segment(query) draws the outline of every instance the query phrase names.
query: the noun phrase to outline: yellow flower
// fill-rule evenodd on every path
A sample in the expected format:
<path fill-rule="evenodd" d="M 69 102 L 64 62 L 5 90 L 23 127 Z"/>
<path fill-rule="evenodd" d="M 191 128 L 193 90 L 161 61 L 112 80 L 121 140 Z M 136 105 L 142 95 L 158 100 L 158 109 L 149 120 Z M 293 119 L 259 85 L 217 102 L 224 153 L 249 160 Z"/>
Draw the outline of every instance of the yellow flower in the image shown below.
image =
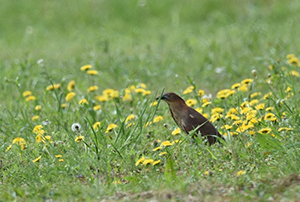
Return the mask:
<path fill-rule="evenodd" d="M 278 120 L 277 119 L 276 116 L 272 113 L 267 113 L 264 117 L 265 120 L 274 121 Z"/>
<path fill-rule="evenodd" d="M 93 108 L 94 111 L 97 111 L 101 109 L 101 105 L 95 105 Z"/>
<path fill-rule="evenodd" d="M 38 161 L 42 158 L 41 157 L 40 155 L 39 157 L 31 161 L 35 163 L 36 162 L 40 162 Z"/>
<path fill-rule="evenodd" d="M 212 104 L 211 102 L 204 102 L 206 103 L 202 104 L 202 107 L 205 107 Z"/>
<path fill-rule="evenodd" d="M 199 98 L 200 97 L 204 96 L 205 92 L 204 90 L 199 90 L 198 93 Z"/>
<path fill-rule="evenodd" d="M 41 125 L 36 125 L 33 130 L 33 133 L 36 134 L 40 133 L 41 130 L 42 132 L 43 126 Z"/>
<path fill-rule="evenodd" d="M 194 88 L 194 86 L 190 86 L 184 90 L 183 93 L 184 94 L 189 94 L 193 92 Z"/>
<path fill-rule="evenodd" d="M 197 100 L 195 99 L 188 99 L 186 102 L 187 105 L 191 107 L 192 106 L 194 106 L 197 102 Z"/>
<path fill-rule="evenodd" d="M 146 89 L 146 85 L 144 83 L 140 83 L 136 86 Z"/>
<path fill-rule="evenodd" d="M 224 129 L 229 130 L 234 126 L 227 125 L 225 125 L 221 127 L 221 129 L 226 128 Z"/>
<path fill-rule="evenodd" d="M 147 90 L 143 92 L 143 96 L 151 94 L 151 91 L 149 90 Z"/>
<path fill-rule="evenodd" d="M 214 113 L 216 114 L 212 114 L 212 116 L 210 120 L 210 122 L 212 122 L 219 121 L 221 117 L 222 119 L 223 115 L 218 113 Z"/>
<path fill-rule="evenodd" d="M 109 100 L 109 97 L 105 95 L 100 95 L 96 96 L 96 99 L 100 102 L 105 102 Z"/>
<path fill-rule="evenodd" d="M 27 96 L 26 100 L 27 102 L 30 101 L 36 100 L 36 97 L 32 95 L 28 96 Z"/>
<path fill-rule="evenodd" d="M 160 160 L 156 160 L 158 161 L 153 161 L 152 165 L 155 166 L 155 165 L 160 163 L 162 161 Z"/>
<path fill-rule="evenodd" d="M 32 121 L 38 120 L 40 118 L 38 117 L 40 116 L 36 115 L 32 117 Z"/>
<path fill-rule="evenodd" d="M 75 142 L 79 142 L 84 141 L 84 136 L 80 135 L 75 138 Z"/>
<path fill-rule="evenodd" d="M 48 91 L 54 90 L 54 86 L 52 84 L 50 85 L 45 89 Z"/>
<path fill-rule="evenodd" d="M 107 128 L 105 133 L 107 134 L 108 133 L 113 129 L 117 127 L 117 125 L 113 123 L 109 124 Z"/>
<path fill-rule="evenodd" d="M 168 147 L 166 146 L 171 146 L 173 144 L 169 141 L 163 141 L 165 142 L 161 142 L 160 146 L 162 147 L 163 146 Z"/>
<path fill-rule="evenodd" d="M 85 99 L 81 99 L 79 102 L 80 106 L 81 105 L 89 104 L 90 103 L 86 100 L 88 99 L 83 98 Z"/>
<path fill-rule="evenodd" d="M 119 96 L 119 92 L 117 90 L 111 89 L 106 89 L 103 91 L 103 95 L 109 98 L 117 98 Z"/>
<path fill-rule="evenodd" d="M 56 158 L 61 158 L 63 156 L 59 154 L 60 155 L 55 155 Z"/>
<path fill-rule="evenodd" d="M 67 87 L 68 91 L 72 91 L 74 89 L 76 84 L 74 80 L 73 80 L 69 82 Z"/>
<path fill-rule="evenodd" d="M 168 153 L 166 152 L 162 152 L 158 155 L 161 156 L 162 156 Z"/>
<path fill-rule="evenodd" d="M 216 97 L 220 99 L 223 99 L 228 97 L 230 92 L 232 91 L 229 89 L 222 89 L 224 90 L 220 90 L 217 94 Z"/>
<path fill-rule="evenodd" d="M 136 166 L 140 165 L 139 164 L 144 162 L 145 161 L 145 157 L 144 156 L 138 160 L 137 161 L 135 165 Z"/>
<path fill-rule="evenodd" d="M 291 72 L 290 70 L 290 75 L 297 77 L 299 77 L 299 72 L 298 72 L 294 70 L 292 70 Z"/>
<path fill-rule="evenodd" d="M 6 148 L 6 152 L 10 150 L 12 147 L 12 145 L 10 145 Z"/>
<path fill-rule="evenodd" d="M 90 86 L 87 91 L 89 92 L 93 92 L 97 90 L 98 90 L 98 86 L 94 85 L 96 86 Z"/>
<path fill-rule="evenodd" d="M 133 114 L 129 114 L 131 115 L 128 115 L 125 121 L 125 123 L 129 122 L 130 120 L 135 119 L 136 116 Z"/>
<path fill-rule="evenodd" d="M 82 70 L 80 71 L 85 71 L 91 69 L 92 67 L 92 65 L 88 65 L 90 64 L 86 65 L 85 65 L 80 68 Z"/>
<path fill-rule="evenodd" d="M 285 131 L 292 131 L 294 129 L 292 128 L 286 127 L 282 127 L 278 129 L 278 132 Z"/>
<path fill-rule="evenodd" d="M 65 100 L 68 102 L 72 100 L 76 95 L 76 94 L 77 93 L 71 92 L 67 94 Z"/>
<path fill-rule="evenodd" d="M 23 138 L 19 137 L 18 137 L 14 139 L 12 143 L 14 144 L 23 145 L 21 144 L 26 144 L 26 142 Z"/>
<path fill-rule="evenodd" d="M 252 93 L 250 96 L 250 98 L 253 98 L 258 96 L 262 94 L 259 92 L 254 92 L 256 93 Z"/>
<path fill-rule="evenodd" d="M 93 128 L 96 132 L 98 130 L 101 125 L 101 122 L 96 122 L 93 124 Z"/>
<path fill-rule="evenodd" d="M 265 94 L 263 98 L 264 99 L 266 100 L 267 99 L 272 96 L 272 92 L 268 92 L 270 93 Z"/>
<path fill-rule="evenodd" d="M 198 113 L 202 113 L 203 111 L 203 109 L 199 107 L 195 109 Z"/>
<path fill-rule="evenodd" d="M 98 73 L 98 71 L 96 70 L 89 70 L 88 69 L 87 74 L 92 75 L 97 75 Z"/>
<path fill-rule="evenodd" d="M 143 165 L 151 164 L 155 161 L 152 159 L 147 159 L 143 161 Z"/>
<path fill-rule="evenodd" d="M 268 107 L 267 106 L 266 111 L 273 111 L 274 109 L 274 107 Z"/>
<path fill-rule="evenodd" d="M 248 91 L 248 86 L 246 85 L 241 85 L 238 89 L 239 91 L 244 92 Z"/>
<path fill-rule="evenodd" d="M 61 104 L 61 108 L 63 108 L 63 109 L 67 107 L 67 105 L 68 104 L 65 103 Z"/>
<path fill-rule="evenodd" d="M 299 59 L 297 57 L 293 57 L 289 59 L 288 62 L 289 64 L 293 65 L 297 65 L 299 61 Z"/>
<path fill-rule="evenodd" d="M 163 148 L 160 146 L 155 148 L 154 147 L 153 151 L 161 150 Z"/>
<path fill-rule="evenodd" d="M 48 91 L 55 89 L 60 89 L 61 85 L 62 84 L 54 84 L 52 85 L 53 84 L 49 85 L 46 89 Z"/>
<path fill-rule="evenodd" d="M 50 135 L 46 135 L 45 138 L 46 140 L 50 141 L 51 140 L 51 136 Z"/>
<path fill-rule="evenodd" d="M 35 139 L 37 143 L 39 143 L 43 141 L 43 136 L 41 134 L 37 134 L 36 138 Z"/>
<path fill-rule="evenodd" d="M 256 110 L 260 110 L 264 109 L 265 105 L 264 103 L 260 104 L 259 104 L 255 106 L 255 108 Z"/>
<path fill-rule="evenodd" d="M 36 105 L 35 110 L 37 111 L 41 110 L 42 106 L 41 108 L 41 105 Z"/>
<path fill-rule="evenodd" d="M 241 84 L 243 85 L 247 85 L 252 83 L 253 81 L 253 79 L 246 79 L 242 81 Z"/>
<path fill-rule="evenodd" d="M 232 85 L 231 88 L 232 89 L 237 89 L 242 85 L 240 83 L 236 83 Z"/>
<path fill-rule="evenodd" d="M 163 118 L 162 116 L 157 116 L 155 117 L 154 117 L 153 121 L 154 123 L 159 122 L 164 119 Z"/>
<path fill-rule="evenodd" d="M 227 115 L 238 114 L 238 109 L 234 108 L 230 108 L 227 113 Z"/>
<path fill-rule="evenodd" d="M 158 102 L 156 101 L 155 101 L 151 103 L 150 102 L 150 106 L 156 106 Z"/>
<path fill-rule="evenodd" d="M 219 113 L 223 113 L 224 109 L 219 107 L 215 107 L 217 108 L 213 108 L 211 111 L 212 114 Z"/>
<path fill-rule="evenodd" d="M 125 94 L 122 98 L 123 101 L 131 101 L 132 99 L 132 97 L 130 93 L 125 93 Z"/>
<path fill-rule="evenodd" d="M 141 93 L 142 95 L 145 91 L 145 89 L 141 88 L 136 88 L 135 91 L 137 93 Z"/>
<path fill-rule="evenodd" d="M 296 56 L 293 54 L 289 54 L 285 57 L 288 59 L 294 58 Z"/>
<path fill-rule="evenodd" d="M 177 129 L 173 130 L 171 134 L 173 135 L 177 135 L 181 133 L 181 129 L 179 128 L 175 128 Z"/>
<path fill-rule="evenodd" d="M 59 159 L 59 162 L 64 162 L 64 159 Z"/>
<path fill-rule="evenodd" d="M 291 87 L 288 86 L 285 91 L 286 93 L 291 92 Z"/>
<path fill-rule="evenodd" d="M 267 127 L 268 128 L 263 128 L 258 131 L 260 134 L 267 134 L 271 132 L 273 130 L 271 129 Z"/>
<path fill-rule="evenodd" d="M 251 106 L 255 105 L 259 103 L 259 100 L 255 99 L 253 101 L 252 99 L 249 103 L 250 107 Z"/>
<path fill-rule="evenodd" d="M 27 97 L 33 94 L 32 93 L 31 91 L 24 91 L 22 95 L 24 96 L 22 97 Z"/>
<path fill-rule="evenodd" d="M 236 175 L 238 176 L 238 177 L 246 174 L 246 171 L 245 170 L 242 170 L 238 171 Z"/>

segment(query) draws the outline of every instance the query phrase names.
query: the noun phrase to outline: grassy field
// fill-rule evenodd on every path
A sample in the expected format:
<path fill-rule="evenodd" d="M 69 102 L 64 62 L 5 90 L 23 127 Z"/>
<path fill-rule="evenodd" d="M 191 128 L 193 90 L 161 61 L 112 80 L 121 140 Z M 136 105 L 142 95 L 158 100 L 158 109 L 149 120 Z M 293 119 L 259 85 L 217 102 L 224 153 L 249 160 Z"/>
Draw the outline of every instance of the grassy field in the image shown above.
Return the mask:
<path fill-rule="evenodd" d="M 295 0 L 285 1 L 274 0 L 260 1 L 222 1 L 214 0 L 162 1 L 132 0 L 98 1 L 92 0 L 40 1 L 26 0 L 17 2 L 1 0 L 0 13 L 0 75 L 1 80 L 0 107 L 0 201 L 201 201 L 300 201 L 300 154 L 299 117 L 300 29 L 300 2 Z M 193 140 L 178 129 L 169 113 L 167 104 L 154 100 L 161 92 L 174 91 L 184 98 L 188 104 L 208 117 L 224 136 L 226 140 L 223 144 L 208 146 L 199 138 Z"/>

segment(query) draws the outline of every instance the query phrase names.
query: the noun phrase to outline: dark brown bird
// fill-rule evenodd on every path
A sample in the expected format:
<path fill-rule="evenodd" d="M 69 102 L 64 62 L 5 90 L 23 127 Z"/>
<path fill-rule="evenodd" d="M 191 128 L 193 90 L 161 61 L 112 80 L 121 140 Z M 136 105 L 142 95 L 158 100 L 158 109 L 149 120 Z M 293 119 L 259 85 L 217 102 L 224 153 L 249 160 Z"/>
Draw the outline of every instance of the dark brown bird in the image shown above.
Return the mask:
<path fill-rule="evenodd" d="M 209 145 L 211 145 L 218 141 L 219 140 L 215 137 L 217 136 L 223 139 L 222 137 L 218 131 L 204 116 L 199 113 L 194 109 L 186 105 L 185 101 L 179 96 L 172 92 L 171 92 L 163 94 L 160 98 L 166 102 L 169 106 L 170 111 L 173 118 L 176 123 L 180 128 L 182 130 L 187 134 L 189 134 L 189 132 L 194 130 L 198 127 L 199 127 L 196 131 L 196 135 L 200 132 L 202 136 L 207 138 Z"/>

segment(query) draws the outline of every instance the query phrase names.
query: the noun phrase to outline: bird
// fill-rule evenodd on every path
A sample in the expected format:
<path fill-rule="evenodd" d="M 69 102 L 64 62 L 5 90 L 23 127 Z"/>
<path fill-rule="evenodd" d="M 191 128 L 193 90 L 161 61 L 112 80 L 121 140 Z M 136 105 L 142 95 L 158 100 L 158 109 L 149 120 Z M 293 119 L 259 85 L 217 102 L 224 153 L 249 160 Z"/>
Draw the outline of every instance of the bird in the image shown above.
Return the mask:
<path fill-rule="evenodd" d="M 183 131 L 187 134 L 192 131 L 196 129 L 196 134 L 202 133 L 201 134 L 201 136 L 207 138 L 209 145 L 211 145 L 220 141 L 215 137 L 217 136 L 223 139 L 221 135 L 211 122 L 208 120 L 201 114 L 194 109 L 186 105 L 185 101 L 179 96 L 176 93 L 172 92 L 168 92 L 159 97 L 155 98 L 158 100 L 160 99 L 164 101 L 168 104 L 171 115 L 174 120 L 180 129 Z"/>

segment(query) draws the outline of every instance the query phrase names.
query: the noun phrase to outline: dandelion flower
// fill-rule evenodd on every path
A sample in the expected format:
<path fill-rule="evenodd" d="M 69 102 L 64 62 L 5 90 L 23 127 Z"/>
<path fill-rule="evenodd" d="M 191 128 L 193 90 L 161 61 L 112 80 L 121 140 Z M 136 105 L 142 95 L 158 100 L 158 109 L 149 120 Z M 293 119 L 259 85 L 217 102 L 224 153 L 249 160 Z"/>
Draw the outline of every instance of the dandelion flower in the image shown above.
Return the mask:
<path fill-rule="evenodd" d="M 173 135 L 177 135 L 181 133 L 181 129 L 179 128 L 175 128 L 177 129 L 173 130 L 171 134 Z"/>
<path fill-rule="evenodd" d="M 82 72 L 83 71 L 84 71 L 88 70 L 92 68 L 92 65 L 88 64 L 89 65 L 85 65 L 80 68 Z"/>
<path fill-rule="evenodd" d="M 161 142 L 160 146 L 166 146 L 164 147 L 170 146 L 173 144 L 169 141 L 163 141 L 165 142 Z"/>
<path fill-rule="evenodd" d="M 244 92 L 248 91 L 248 86 L 246 85 L 241 85 L 238 89 L 239 91 Z"/>
<path fill-rule="evenodd" d="M 231 88 L 232 89 L 237 89 L 242 85 L 240 83 L 236 83 L 232 85 Z"/>
<path fill-rule="evenodd" d="M 154 124 L 155 123 L 159 122 L 163 120 L 163 117 L 161 116 L 156 116 L 153 120 Z"/>
<path fill-rule="evenodd" d="M 184 94 L 189 94 L 193 92 L 194 88 L 194 86 L 190 86 L 184 90 L 183 93 Z"/>
<path fill-rule="evenodd" d="M 35 109 L 36 111 L 40 111 L 42 107 L 40 106 L 42 105 L 36 105 Z"/>
<path fill-rule="evenodd" d="M 32 121 L 38 120 L 40 118 L 38 117 L 40 116 L 36 115 L 32 117 Z"/>
<path fill-rule="evenodd" d="M 255 106 L 256 111 L 257 110 L 261 110 L 264 109 L 265 105 L 266 104 L 262 103 Z"/>
<path fill-rule="evenodd" d="M 31 161 L 34 162 L 32 163 L 39 162 L 39 160 L 40 160 L 42 156 L 39 156 L 39 157 Z"/>
<path fill-rule="evenodd" d="M 26 102 L 36 100 L 36 97 L 32 95 L 28 96 L 27 95 Z"/>
<path fill-rule="evenodd" d="M 101 109 L 101 105 L 95 105 L 93 108 L 94 111 L 97 111 Z"/>
<path fill-rule="evenodd" d="M 73 91 L 74 89 L 76 84 L 74 80 L 73 80 L 69 82 L 67 87 L 68 91 Z"/>
<path fill-rule="evenodd" d="M 68 103 L 70 101 L 75 97 L 76 93 L 72 92 L 71 92 L 67 94 L 65 99 Z"/>
<path fill-rule="evenodd" d="M 98 73 L 98 71 L 96 70 L 89 70 L 88 69 L 87 74 L 92 75 L 97 75 Z"/>
<path fill-rule="evenodd" d="M 211 102 L 205 102 L 204 105 L 203 103 L 201 107 L 205 107 L 212 104 Z"/>
<path fill-rule="evenodd" d="M 24 96 L 22 97 L 27 97 L 33 94 L 32 93 L 31 91 L 24 91 L 22 95 Z"/>
<path fill-rule="evenodd" d="M 122 97 L 123 102 L 124 101 L 131 101 L 132 99 L 132 98 L 131 94 L 127 93 Z"/>
<path fill-rule="evenodd" d="M 96 86 L 90 86 L 87 91 L 89 92 L 93 92 L 97 90 L 98 90 L 98 86 L 94 85 Z"/>
<path fill-rule="evenodd" d="M 85 99 L 81 99 L 79 102 L 79 105 L 83 105 L 88 104 L 90 103 L 86 100 L 88 99 L 83 98 Z"/>
<path fill-rule="evenodd" d="M 186 102 L 186 104 L 190 107 L 195 105 L 196 103 L 197 105 L 197 100 L 195 99 L 188 99 Z"/>
<path fill-rule="evenodd" d="M 117 125 L 113 123 L 112 123 L 110 124 L 109 124 L 107 128 L 105 133 L 107 134 L 108 133 L 113 130 L 113 129 L 117 127 Z"/>
<path fill-rule="evenodd" d="M 155 161 L 152 159 L 147 159 L 143 161 L 143 165 L 151 164 Z"/>
<path fill-rule="evenodd" d="M 95 122 L 93 125 L 93 128 L 96 132 L 98 130 L 101 125 L 101 122 L 97 121 L 99 122 Z"/>
<path fill-rule="evenodd" d="M 198 92 L 198 96 L 201 97 L 205 95 L 205 91 L 203 90 L 199 90 Z"/>
<path fill-rule="evenodd" d="M 68 104 L 65 103 L 61 104 L 61 108 L 63 108 L 63 109 L 67 107 L 67 105 Z"/>
<path fill-rule="evenodd" d="M 160 163 L 162 161 L 160 160 L 156 160 L 158 161 L 153 161 L 152 164 L 154 166 Z"/>
<path fill-rule="evenodd" d="M 251 94 L 250 97 L 251 98 L 257 97 L 258 96 L 262 94 L 259 92 L 255 92 Z"/>
<path fill-rule="evenodd" d="M 23 138 L 19 137 L 18 137 L 14 139 L 12 143 L 15 144 L 21 145 L 22 144 L 26 144 L 26 142 Z"/>
<path fill-rule="evenodd" d="M 145 157 L 144 156 L 138 160 L 135 165 L 136 166 L 140 165 L 139 164 L 144 162 L 145 161 Z"/>
<path fill-rule="evenodd" d="M 258 131 L 260 134 L 267 134 L 271 132 L 273 130 L 271 129 L 267 127 L 268 128 L 263 128 Z"/>
<path fill-rule="evenodd" d="M 12 144 L 8 146 L 5 151 L 7 152 L 8 151 L 12 148 Z"/>
<path fill-rule="evenodd" d="M 161 150 L 163 148 L 160 146 L 155 148 L 154 147 L 153 151 Z"/>
<path fill-rule="evenodd" d="M 239 177 L 246 174 L 246 171 L 245 170 L 241 170 L 239 171 L 238 171 L 236 175 Z"/>
<path fill-rule="evenodd" d="M 129 122 L 130 120 L 135 119 L 136 116 L 133 114 L 129 114 L 131 115 L 128 115 L 125 121 L 125 123 Z"/>
<path fill-rule="evenodd" d="M 278 129 L 278 132 L 285 131 L 292 131 L 294 129 L 292 128 L 286 127 L 282 127 Z"/>
<path fill-rule="evenodd" d="M 162 156 L 168 153 L 166 152 L 162 152 L 158 155 L 161 156 Z"/>
<path fill-rule="evenodd" d="M 272 113 L 268 113 L 264 116 L 264 120 L 275 121 L 276 120 L 276 116 Z"/>
<path fill-rule="evenodd" d="M 211 110 L 212 114 L 217 113 L 223 113 L 224 109 L 219 107 L 215 107 L 217 108 L 214 108 Z"/>
<path fill-rule="evenodd" d="M 64 159 L 59 159 L 59 162 L 64 162 Z"/>
<path fill-rule="evenodd" d="M 60 155 L 55 155 L 56 158 L 61 158 L 63 156 L 59 154 Z"/>
<path fill-rule="evenodd" d="M 244 85 L 248 85 L 252 83 L 253 81 L 253 79 L 246 79 L 242 81 L 241 84 Z"/>
<path fill-rule="evenodd" d="M 152 106 L 156 106 L 158 102 L 157 101 L 153 101 L 155 102 L 150 103 L 151 108 Z"/>
<path fill-rule="evenodd" d="M 75 142 L 79 142 L 84 141 L 84 136 L 80 135 L 75 138 Z"/>

